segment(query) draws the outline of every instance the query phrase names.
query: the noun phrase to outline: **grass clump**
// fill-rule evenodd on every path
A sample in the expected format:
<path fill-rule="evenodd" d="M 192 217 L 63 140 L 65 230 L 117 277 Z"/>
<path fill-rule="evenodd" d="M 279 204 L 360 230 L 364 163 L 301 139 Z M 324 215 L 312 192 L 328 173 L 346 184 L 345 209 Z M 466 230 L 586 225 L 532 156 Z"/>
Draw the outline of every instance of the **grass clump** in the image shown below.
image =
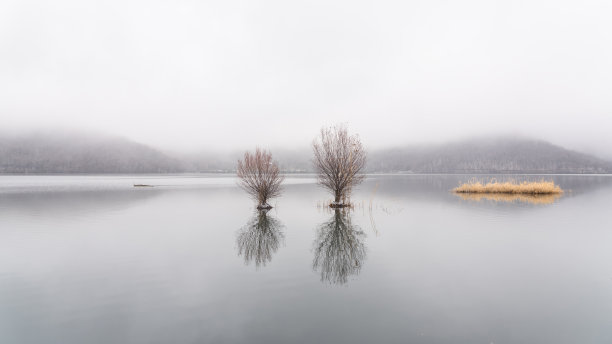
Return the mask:
<path fill-rule="evenodd" d="M 464 194 L 508 194 L 531 195 L 557 195 L 563 193 L 562 189 L 552 181 L 544 181 L 544 180 L 533 182 L 524 181 L 520 182 L 513 181 L 499 182 L 493 179 L 485 183 L 479 181 L 473 180 L 467 183 L 464 183 L 454 189 L 452 192 Z"/>

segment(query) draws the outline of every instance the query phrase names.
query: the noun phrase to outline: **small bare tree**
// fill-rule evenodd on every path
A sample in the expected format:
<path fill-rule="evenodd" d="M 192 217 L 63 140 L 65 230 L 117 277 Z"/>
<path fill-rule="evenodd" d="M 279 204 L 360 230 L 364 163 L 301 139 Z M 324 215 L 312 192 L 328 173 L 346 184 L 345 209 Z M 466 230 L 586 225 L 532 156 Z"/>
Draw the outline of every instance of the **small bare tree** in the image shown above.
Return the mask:
<path fill-rule="evenodd" d="M 282 190 L 281 185 L 284 179 L 280 172 L 278 164 L 272 160 L 272 156 L 270 152 L 256 148 L 255 153 L 245 152 L 243 159 L 238 161 L 237 172 L 240 187 L 252 196 L 258 203 L 257 209 L 268 209 L 273 208 L 267 203 L 268 199 L 280 196 Z"/>
<path fill-rule="evenodd" d="M 318 183 L 325 188 L 332 192 L 334 196 L 334 202 L 329 205 L 332 207 L 343 207 L 349 205 L 348 200 L 353 187 L 364 180 L 365 176 L 362 172 L 365 167 L 366 161 L 366 153 L 357 135 L 349 135 L 346 125 L 335 125 L 337 126 L 326 128 L 322 128 L 320 135 L 313 143 L 314 158 L 313 160 L 314 166 L 318 174 Z"/>

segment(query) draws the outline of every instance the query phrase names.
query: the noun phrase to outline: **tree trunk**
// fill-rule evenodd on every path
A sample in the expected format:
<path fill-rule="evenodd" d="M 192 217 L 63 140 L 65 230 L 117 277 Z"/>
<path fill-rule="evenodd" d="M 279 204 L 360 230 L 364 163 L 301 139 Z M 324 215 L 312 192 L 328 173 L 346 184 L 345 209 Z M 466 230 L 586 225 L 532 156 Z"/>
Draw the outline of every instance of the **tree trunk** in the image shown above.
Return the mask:
<path fill-rule="evenodd" d="M 334 202 L 333 201 L 330 205 L 330 207 L 335 208 L 342 208 L 346 206 L 342 201 L 341 193 L 339 192 L 340 193 L 335 193 L 335 197 Z"/>
<path fill-rule="evenodd" d="M 266 203 L 262 203 L 258 205 L 257 208 L 258 209 L 262 210 L 263 209 L 271 209 L 272 207 L 272 206 Z"/>

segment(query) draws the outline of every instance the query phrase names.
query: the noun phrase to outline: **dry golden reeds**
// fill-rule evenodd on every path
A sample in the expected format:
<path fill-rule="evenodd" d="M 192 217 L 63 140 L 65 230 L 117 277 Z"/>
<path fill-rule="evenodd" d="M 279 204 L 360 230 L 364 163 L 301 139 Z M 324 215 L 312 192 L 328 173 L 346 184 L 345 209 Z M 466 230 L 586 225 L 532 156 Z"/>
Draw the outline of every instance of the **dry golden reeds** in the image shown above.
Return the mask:
<path fill-rule="evenodd" d="M 456 193 L 475 194 L 509 194 L 532 195 L 553 195 L 563 193 L 562 189 L 552 181 L 547 181 L 527 182 L 529 181 L 517 182 L 514 181 L 498 182 L 494 179 L 485 183 L 475 180 L 462 184 L 454 189 L 452 191 Z"/>

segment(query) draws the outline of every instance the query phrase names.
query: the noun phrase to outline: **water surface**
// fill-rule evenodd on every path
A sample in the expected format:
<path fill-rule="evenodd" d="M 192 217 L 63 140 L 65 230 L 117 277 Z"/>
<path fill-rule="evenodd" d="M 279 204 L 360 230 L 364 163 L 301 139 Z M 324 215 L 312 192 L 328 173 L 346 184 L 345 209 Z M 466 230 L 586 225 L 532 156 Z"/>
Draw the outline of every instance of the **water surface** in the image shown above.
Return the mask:
<path fill-rule="evenodd" d="M 543 202 L 495 199 L 464 199 L 448 191 L 472 175 L 372 175 L 355 191 L 353 211 L 334 211 L 321 206 L 330 197 L 315 184 L 312 176 L 289 175 L 283 196 L 272 201 L 273 210 L 260 214 L 231 175 L 185 175 L 177 176 L 0 176 L 0 343 L 470 343 L 612 343 L 612 176 L 548 176 L 567 190 L 563 197 Z M 134 183 L 156 185 L 149 188 L 133 188 Z M 537 180 L 537 175 L 512 177 Z"/>

